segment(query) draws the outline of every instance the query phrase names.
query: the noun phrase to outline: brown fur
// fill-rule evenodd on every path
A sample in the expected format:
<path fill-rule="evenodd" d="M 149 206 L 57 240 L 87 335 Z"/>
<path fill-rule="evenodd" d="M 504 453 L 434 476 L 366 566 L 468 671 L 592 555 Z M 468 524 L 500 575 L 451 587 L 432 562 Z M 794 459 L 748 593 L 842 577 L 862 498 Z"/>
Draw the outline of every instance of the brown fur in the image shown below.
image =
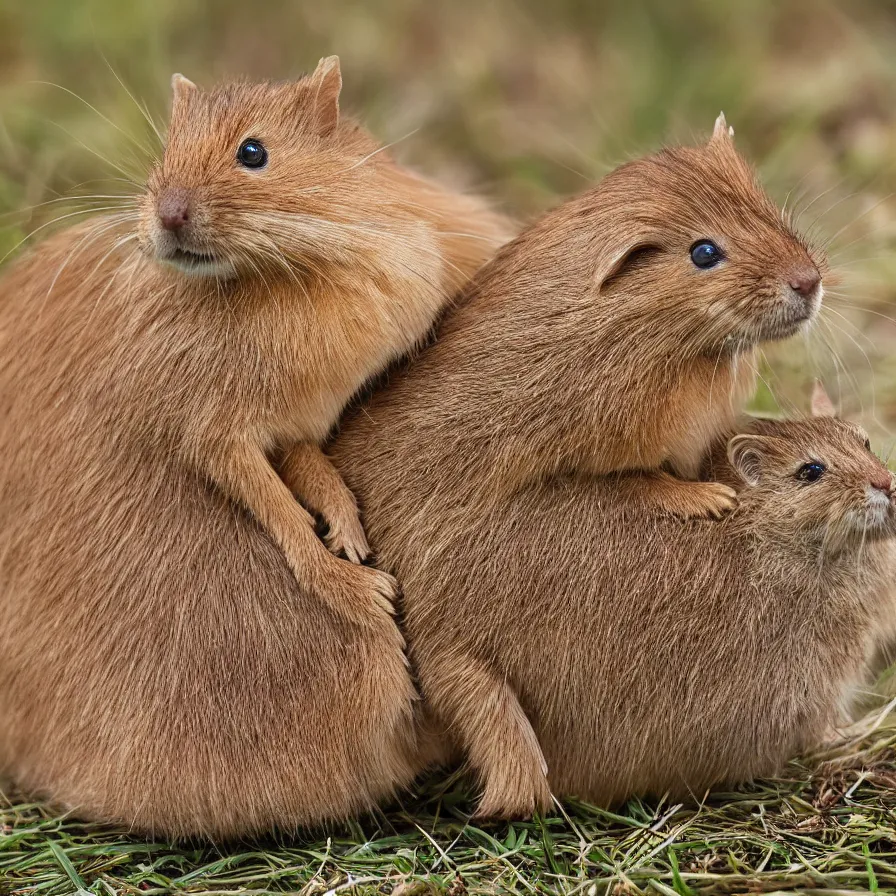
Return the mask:
<path fill-rule="evenodd" d="M 520 235 L 480 271 L 440 330 L 440 339 L 347 423 L 334 446 L 334 460 L 360 501 L 383 567 L 398 576 L 405 594 L 409 634 L 427 697 L 457 735 L 484 783 L 483 812 L 510 815 L 546 805 L 548 796 L 540 752 L 516 701 L 507 666 L 494 661 L 492 635 L 512 648 L 529 624 L 557 625 L 556 639 L 524 638 L 518 661 L 541 673 L 548 664 L 573 677 L 575 665 L 556 649 L 577 631 L 579 616 L 570 611 L 551 618 L 547 590 L 558 603 L 578 601 L 604 555 L 596 513 L 602 493 L 595 486 L 566 484 L 552 497 L 557 476 L 589 477 L 621 470 L 644 470 L 638 486 L 639 501 L 679 515 L 706 515 L 728 506 L 734 491 L 727 483 L 684 482 L 666 471 L 696 479 L 702 458 L 715 438 L 730 430 L 754 384 L 754 344 L 796 331 L 816 312 L 819 295 L 802 302 L 787 286 L 796 272 L 825 267 L 789 229 L 721 127 L 706 146 L 673 149 L 624 165 L 589 192 L 562 205 Z M 729 259 L 716 269 L 699 270 L 690 262 L 690 246 L 705 236 L 719 242 Z M 476 624 L 459 604 L 466 599 L 483 609 Z M 452 640 L 465 625 L 471 642 Z M 543 584 L 529 588 L 527 579 L 539 573 Z M 519 621 L 502 621 L 512 605 Z M 530 507 L 519 496 L 539 496 Z M 454 653 L 473 644 L 466 658 Z"/>
<path fill-rule="evenodd" d="M 424 698 L 432 713 L 435 735 L 463 752 L 484 787 L 478 814 L 514 817 L 549 807 L 551 795 L 574 795 L 607 805 L 635 794 L 699 794 L 714 783 L 742 781 L 777 770 L 786 758 L 825 739 L 842 722 L 854 692 L 867 681 L 867 661 L 893 603 L 889 597 L 896 520 L 891 475 L 864 447 L 865 437 L 849 424 L 826 418 L 787 423 L 757 422 L 731 442 L 732 467 L 719 455 L 712 469 L 722 482 L 742 488 L 738 510 L 721 521 L 683 520 L 657 509 L 649 481 L 635 473 L 586 481 L 567 478 L 526 487 L 499 504 L 439 515 L 438 538 L 425 556 L 405 546 L 403 527 L 374 504 L 366 509 L 375 542 L 405 585 L 405 629 Z M 802 463 L 823 460 L 830 469 L 816 484 L 795 477 Z M 362 494 L 377 474 L 346 464 Z M 745 489 L 737 467 L 756 476 L 754 485 Z M 402 502 L 414 506 L 413 491 Z"/>
<path fill-rule="evenodd" d="M 353 497 L 317 448 L 345 403 L 364 381 L 424 335 L 448 297 L 501 240 L 506 223 L 476 200 L 448 192 L 396 165 L 362 128 L 337 116 L 338 70 L 330 59 L 311 78 L 291 84 L 226 86 L 204 93 L 179 77 L 165 160 L 151 177 L 135 233 L 134 216 L 100 219 L 52 238 L 14 265 L 0 285 L 0 616 L 0 765 L 25 787 L 98 818 L 161 834 L 230 836 L 348 815 L 374 803 L 411 777 L 414 694 L 393 620 L 380 611 L 371 630 L 360 629 L 344 612 L 392 581 L 383 573 L 334 558 L 314 537 L 309 517 L 277 477 L 266 456 L 299 441 L 291 471 L 307 484 L 309 507 L 328 518 L 332 543 L 359 558 L 364 548 Z M 190 206 L 183 240 L 194 249 L 216 254 L 222 277 L 192 276 L 156 261 L 173 247 L 156 214 L 176 214 L 187 192 Z M 271 154 L 267 170 L 237 168 L 235 149 L 247 135 L 264 140 Z M 258 525 L 281 542 L 290 565 Z"/>
<path fill-rule="evenodd" d="M 175 279 L 175 302 L 190 302 L 197 310 L 210 303 L 237 307 L 232 326 L 248 333 L 248 346 L 228 332 L 228 319 L 213 322 L 214 337 L 234 344 L 220 346 L 222 360 L 245 367 L 247 383 L 239 376 L 227 387 L 211 377 L 170 426 L 177 449 L 198 471 L 250 511 L 283 550 L 300 584 L 355 622 L 387 625 L 395 583 L 382 572 L 337 561 L 316 538 L 312 517 L 295 501 L 271 465 L 269 456 L 298 442 L 299 448 L 286 464 L 291 487 L 300 500 L 313 488 L 319 499 L 312 508 L 330 524 L 329 545 L 358 564 L 370 553 L 354 504 L 326 468 L 328 463 L 319 448 L 346 403 L 365 381 L 424 338 L 448 297 L 507 234 L 506 223 L 473 201 L 448 193 L 393 163 L 364 129 L 339 117 L 338 98 L 342 82 L 336 58 L 324 59 L 313 75 L 295 84 L 226 86 L 205 94 L 180 76 L 175 76 L 171 129 L 163 162 L 150 177 L 140 225 L 141 244 L 163 260 L 181 248 L 212 255 L 216 269 L 212 278 Z M 262 169 L 246 169 L 235 162 L 236 149 L 246 137 L 262 141 L 270 159 Z M 179 206 L 189 210 L 189 220 L 175 238 L 162 223 Z"/>

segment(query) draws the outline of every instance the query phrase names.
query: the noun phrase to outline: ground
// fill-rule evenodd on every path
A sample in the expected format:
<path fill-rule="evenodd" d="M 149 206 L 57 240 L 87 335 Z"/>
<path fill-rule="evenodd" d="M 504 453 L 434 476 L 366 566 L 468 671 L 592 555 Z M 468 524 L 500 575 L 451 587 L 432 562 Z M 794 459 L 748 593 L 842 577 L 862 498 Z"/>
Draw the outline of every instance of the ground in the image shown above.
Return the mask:
<path fill-rule="evenodd" d="M 386 811 L 341 828 L 291 838 L 219 847 L 148 843 L 116 830 L 87 825 L 55 815 L 39 804 L 14 801 L 0 807 L 0 892 L 54 894 L 195 894 L 278 893 L 419 896 L 426 894 L 567 894 L 629 896 L 639 894 L 716 894 L 791 892 L 830 894 L 896 892 L 896 728 L 877 709 L 826 753 L 790 763 L 781 777 L 726 792 L 715 792 L 689 804 L 636 800 L 610 811 L 571 801 L 551 816 L 524 823 L 475 824 L 468 821 L 471 804 L 462 779 L 433 779 Z"/>
<path fill-rule="evenodd" d="M 123 202 L 160 147 L 135 98 L 147 105 L 163 134 L 169 76 L 177 70 L 204 86 L 221 76 L 294 77 L 331 52 L 341 55 L 345 84 L 342 108 L 358 113 L 401 158 L 447 181 L 488 193 L 507 211 L 527 220 L 627 158 L 669 142 L 705 137 L 721 108 L 774 196 L 818 245 L 828 246 L 836 275 L 830 278 L 821 322 L 809 337 L 768 355 L 757 409 L 803 409 L 810 382 L 821 376 L 846 413 L 867 425 L 878 451 L 889 457 L 896 420 L 896 22 L 893 3 L 880 0 L 682 0 L 673 4 L 649 0 L 460 0 L 439 4 L 400 0 L 268 0 L 264 4 L 222 0 L 0 0 L 0 264 L 7 263 L 66 214 L 90 214 Z M 432 784 L 398 808 L 331 834 L 216 850 L 150 844 L 67 820 L 9 794 L 0 814 L 0 891 L 55 893 L 301 891 L 324 894 L 357 879 L 356 892 L 388 890 L 419 880 L 452 893 L 734 893 L 815 888 L 815 892 L 896 891 L 896 734 L 887 722 L 868 738 L 842 747 L 845 768 L 819 768 L 816 761 L 793 762 L 781 779 L 705 799 L 698 808 L 635 802 L 611 813 L 576 804 L 539 823 L 475 827 L 465 822 L 470 803 L 461 787 Z"/>

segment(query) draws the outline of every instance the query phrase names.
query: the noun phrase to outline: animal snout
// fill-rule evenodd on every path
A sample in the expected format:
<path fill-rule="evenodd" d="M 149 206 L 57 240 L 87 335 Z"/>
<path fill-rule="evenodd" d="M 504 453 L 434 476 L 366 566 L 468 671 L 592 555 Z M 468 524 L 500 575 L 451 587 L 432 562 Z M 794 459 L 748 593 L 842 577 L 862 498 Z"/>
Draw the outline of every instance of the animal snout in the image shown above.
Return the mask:
<path fill-rule="evenodd" d="M 813 266 L 798 270 L 792 273 L 788 281 L 789 286 L 800 296 L 804 298 L 810 298 L 816 293 L 821 282 L 821 276 L 818 270 Z"/>
<path fill-rule="evenodd" d="M 158 196 L 157 207 L 158 217 L 163 228 L 172 232 L 176 232 L 182 229 L 190 220 L 191 205 L 189 192 L 181 188 L 167 188 Z"/>
<path fill-rule="evenodd" d="M 893 477 L 888 471 L 881 471 L 872 475 L 870 482 L 871 487 L 882 492 L 888 497 L 892 497 L 894 488 Z"/>

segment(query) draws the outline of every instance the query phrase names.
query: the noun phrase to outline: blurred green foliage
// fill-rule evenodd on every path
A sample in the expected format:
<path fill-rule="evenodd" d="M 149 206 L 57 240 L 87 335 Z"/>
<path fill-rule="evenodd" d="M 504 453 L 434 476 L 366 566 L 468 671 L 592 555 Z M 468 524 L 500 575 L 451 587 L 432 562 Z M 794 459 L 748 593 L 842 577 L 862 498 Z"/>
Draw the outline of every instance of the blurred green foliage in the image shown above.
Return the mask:
<path fill-rule="evenodd" d="M 345 82 L 343 107 L 357 113 L 404 160 L 458 185 L 487 192 L 509 212 L 528 218 L 593 180 L 619 162 L 669 141 L 692 141 L 706 134 L 720 108 L 736 128 L 738 145 L 757 163 L 774 198 L 804 212 L 799 225 L 818 241 L 832 240 L 832 257 L 842 283 L 831 288 L 825 318 L 809 339 L 773 352 L 758 406 L 801 408 L 810 378 L 824 376 L 849 412 L 864 419 L 886 450 L 896 417 L 896 324 L 893 320 L 896 253 L 896 2 L 876 0 L 735 0 L 731 2 L 636 0 L 484 0 L 435 3 L 410 0 L 269 0 L 265 4 L 202 0 L 33 0 L 29 3 L 0 0 L 0 256 L 10 252 L 29 232 L 73 208 L 57 202 L 29 212 L 26 208 L 63 195 L 119 192 L 127 184 L 106 178 L 140 177 L 150 158 L 134 141 L 158 152 L 158 142 L 129 91 L 164 125 L 170 74 L 179 70 L 202 85 L 223 77 L 288 78 L 309 70 L 322 55 L 340 54 Z"/>

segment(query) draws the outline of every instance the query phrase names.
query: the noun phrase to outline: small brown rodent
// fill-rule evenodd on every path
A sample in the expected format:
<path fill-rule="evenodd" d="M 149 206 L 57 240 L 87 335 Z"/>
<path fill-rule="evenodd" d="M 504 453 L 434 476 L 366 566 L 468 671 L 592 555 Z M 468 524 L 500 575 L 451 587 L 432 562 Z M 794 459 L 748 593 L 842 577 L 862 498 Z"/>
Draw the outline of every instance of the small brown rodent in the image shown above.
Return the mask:
<path fill-rule="evenodd" d="M 439 339 L 347 422 L 334 444 L 334 462 L 362 503 L 382 567 L 398 577 L 406 597 L 410 635 L 419 635 L 413 608 L 450 588 L 490 605 L 491 575 L 500 576 L 508 561 L 504 545 L 482 570 L 472 565 L 446 572 L 462 535 L 475 539 L 491 513 L 502 513 L 517 493 L 562 475 L 586 478 L 619 470 L 641 470 L 641 499 L 680 516 L 713 514 L 732 503 L 734 491 L 727 483 L 683 481 L 665 470 L 696 480 L 702 459 L 718 434 L 730 432 L 754 383 L 754 348 L 760 340 L 781 338 L 802 328 L 818 310 L 825 259 L 809 251 L 758 186 L 751 169 L 738 154 L 722 118 L 706 146 L 670 148 L 618 168 L 592 190 L 559 206 L 502 249 L 473 279 L 439 329 Z M 435 702 L 442 713 L 467 724 L 463 747 L 485 783 L 483 811 L 501 814 L 545 804 L 548 796 L 540 755 L 510 686 L 484 655 L 476 665 L 456 666 L 456 703 L 447 707 L 443 687 Z M 563 580 L 563 564 L 591 549 L 571 528 L 549 548 L 558 552 L 558 580 L 578 593 L 589 581 Z M 533 521 L 531 541 L 521 518 L 503 535 L 526 553 L 542 549 Z M 517 597 L 522 621 L 542 612 L 529 606 L 524 588 Z M 558 625 L 575 629 L 573 619 L 560 619 Z"/>
<path fill-rule="evenodd" d="M 439 730 L 463 751 L 483 784 L 482 814 L 514 817 L 549 807 L 550 792 L 608 804 L 635 794 L 700 794 L 708 786 L 773 772 L 790 756 L 821 741 L 839 724 L 854 692 L 867 681 L 866 665 L 883 617 L 893 609 L 889 595 L 896 521 L 892 476 L 868 448 L 865 433 L 848 423 L 825 416 L 790 422 L 756 421 L 729 442 L 710 468 L 718 480 L 741 489 L 738 510 L 721 521 L 684 520 L 656 508 L 647 480 L 636 474 L 534 484 L 483 511 L 437 512 L 440 541 L 428 555 L 404 547 L 407 533 L 391 512 L 366 504 L 375 544 L 403 582 L 406 634 L 422 692 Z M 352 482 L 383 480 L 379 464 L 367 471 L 351 464 Z M 410 509 L 416 500 L 406 492 L 400 500 Z M 346 450 L 354 440 L 350 431 L 342 437 Z"/>
<path fill-rule="evenodd" d="M 312 516 L 295 501 L 271 464 L 271 455 L 295 444 L 285 469 L 295 495 L 329 524 L 329 547 L 359 564 L 369 553 L 355 502 L 319 448 L 351 396 L 372 376 L 421 341 L 448 298 L 509 234 L 507 222 L 488 212 L 479 201 L 452 194 L 395 164 L 367 131 L 339 115 L 340 72 L 337 57 L 329 57 L 301 82 L 275 85 L 228 85 L 203 93 L 180 75 L 173 77 L 174 100 L 165 156 L 150 176 L 138 232 L 146 253 L 179 269 L 160 286 L 173 285 L 172 303 L 189 305 L 179 334 L 202 332 L 197 369 L 178 369 L 175 386 L 189 385 L 192 398 L 162 421 L 180 454 L 254 516 L 284 552 L 301 585 L 353 621 L 378 623 L 391 611 L 394 583 L 381 571 L 337 561 L 316 538 Z M 221 353 L 216 364 L 199 359 L 213 346 Z"/>
<path fill-rule="evenodd" d="M 444 481 L 462 480 L 466 500 L 510 493 L 524 484 L 560 473 L 602 474 L 626 469 L 648 470 L 660 505 L 685 516 L 715 514 L 731 507 L 732 491 L 721 484 L 684 482 L 661 467 L 692 480 L 714 436 L 727 430 L 755 388 L 755 345 L 794 334 L 813 318 L 821 302 L 823 257 L 810 251 L 756 183 L 753 172 L 737 151 L 721 116 L 711 140 L 704 146 L 671 148 L 619 167 L 593 189 L 551 211 L 507 246 L 479 273 L 440 332 L 440 342 L 414 370 L 414 394 L 390 393 L 385 402 L 403 403 L 421 434 L 440 427 L 445 439 L 413 463 L 427 467 L 432 489 Z M 415 386 L 425 379 L 438 390 L 438 396 Z"/>
<path fill-rule="evenodd" d="M 378 594 L 392 593 L 387 574 L 336 558 L 316 538 L 307 514 L 277 476 L 267 457 L 301 442 L 289 462 L 290 478 L 330 524 L 331 542 L 357 559 L 366 551 L 353 498 L 317 448 L 352 393 L 424 335 L 454 290 L 503 241 L 508 224 L 478 200 L 448 191 L 397 165 L 364 129 L 338 115 L 339 67 L 331 57 L 298 83 L 224 85 L 204 93 L 178 76 L 166 151 L 136 214 L 95 220 L 54 236 L 20 259 L 0 282 L 0 765 L 25 787 L 93 816 L 164 834 L 230 836 L 344 816 L 370 805 L 408 779 L 414 694 L 393 618 L 377 609 L 373 628 L 361 629 Z"/>

